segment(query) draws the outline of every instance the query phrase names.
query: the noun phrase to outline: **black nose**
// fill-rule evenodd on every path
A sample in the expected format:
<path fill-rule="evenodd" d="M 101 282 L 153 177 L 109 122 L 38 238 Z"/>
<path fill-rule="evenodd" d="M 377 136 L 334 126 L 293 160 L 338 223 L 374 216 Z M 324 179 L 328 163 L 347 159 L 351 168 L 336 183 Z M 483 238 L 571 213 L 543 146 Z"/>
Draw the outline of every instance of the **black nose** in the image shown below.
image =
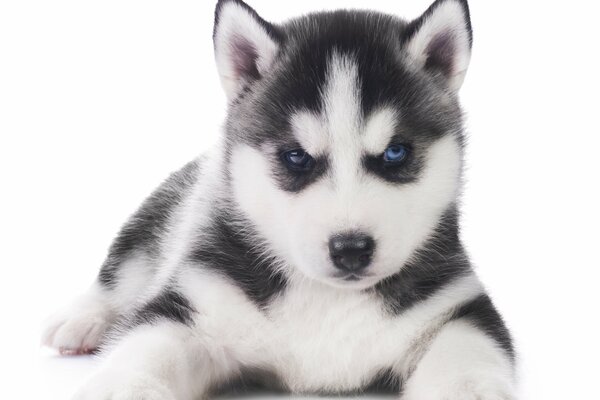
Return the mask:
<path fill-rule="evenodd" d="M 354 233 L 356 234 L 342 234 L 333 236 L 329 242 L 329 248 L 330 256 L 335 266 L 342 270 L 350 272 L 357 272 L 367 267 L 370 263 L 374 252 L 375 244 L 374 240 L 368 235 Z"/>

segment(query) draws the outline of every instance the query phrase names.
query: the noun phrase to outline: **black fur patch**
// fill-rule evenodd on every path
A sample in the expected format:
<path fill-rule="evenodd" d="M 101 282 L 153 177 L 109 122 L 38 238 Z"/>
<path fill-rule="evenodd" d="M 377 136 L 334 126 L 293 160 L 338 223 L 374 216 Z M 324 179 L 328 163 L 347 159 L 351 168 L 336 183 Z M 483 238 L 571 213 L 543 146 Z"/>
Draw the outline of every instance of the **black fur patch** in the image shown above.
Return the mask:
<path fill-rule="evenodd" d="M 148 303 L 142 308 L 136 312 L 133 318 L 130 322 L 130 326 L 135 326 L 153 323 L 161 319 L 165 319 L 187 325 L 193 325 L 193 315 L 195 311 L 188 300 L 174 289 L 165 289 L 164 291 Z"/>
<path fill-rule="evenodd" d="M 452 315 L 452 320 L 463 319 L 467 320 L 479 329 L 496 341 L 501 348 L 505 351 L 513 361 L 515 357 L 515 353 L 511 335 L 502 318 L 494 306 L 492 301 L 488 295 L 483 294 L 462 306 Z"/>
<path fill-rule="evenodd" d="M 235 396 L 251 395 L 254 397 L 263 395 L 284 394 L 290 392 L 285 387 L 283 383 L 276 373 L 271 371 L 259 368 L 243 367 L 238 376 L 229 378 L 229 380 L 221 384 L 213 390 L 213 395 L 226 394 L 226 397 Z"/>
<path fill-rule="evenodd" d="M 314 167 L 308 171 L 294 171 L 286 167 L 280 157 L 274 156 L 271 161 L 272 166 L 271 170 L 280 187 L 281 188 L 286 191 L 297 193 L 307 186 L 317 181 L 327 173 L 329 166 L 329 160 L 325 157 L 316 158 Z"/>
<path fill-rule="evenodd" d="M 252 368 L 243 368 L 240 375 L 223 384 L 216 389 L 213 393 L 220 394 L 226 394 L 228 397 L 232 395 L 250 395 L 257 396 L 289 393 L 289 391 L 276 373 L 262 369 Z M 364 393 L 371 394 L 393 394 L 397 396 L 401 391 L 402 385 L 402 379 L 390 369 L 386 369 L 379 372 L 364 388 L 357 390 L 332 392 L 320 391 L 318 395 L 359 395 Z"/>
<path fill-rule="evenodd" d="M 364 391 L 367 393 L 392 393 L 396 395 L 401 392 L 402 386 L 402 381 L 401 377 L 390 369 L 379 372 L 369 385 L 368 385 Z"/>
<path fill-rule="evenodd" d="M 390 312 L 397 315 L 408 309 L 415 304 L 427 299 L 452 281 L 467 274 L 471 268 L 458 236 L 457 208 L 454 206 L 445 213 L 432 237 L 425 244 L 402 269 L 399 273 L 377 284 L 374 290 L 382 296 L 387 307 Z"/>
<path fill-rule="evenodd" d="M 273 260 L 263 255 L 260 248 L 253 244 L 259 236 L 253 229 L 250 221 L 245 221 L 244 233 L 238 228 L 239 220 L 236 227 L 232 223 L 232 219 L 236 218 L 233 211 L 215 211 L 212 220 L 212 224 L 205 229 L 206 234 L 198 238 L 197 243 L 190 254 L 189 261 L 197 263 L 203 268 L 208 268 L 218 272 L 230 279 L 245 292 L 249 299 L 262 308 L 268 305 L 271 299 L 285 289 L 286 280 L 282 273 L 276 270 Z"/>
<path fill-rule="evenodd" d="M 196 180 L 199 168 L 198 162 L 194 161 L 189 163 L 180 170 L 174 173 L 166 180 L 144 201 L 140 207 L 124 225 L 110 247 L 108 256 L 101 268 L 98 279 L 101 284 L 108 288 L 112 288 L 116 282 L 116 274 L 121 264 L 137 251 L 142 252 L 151 256 L 156 256 L 159 249 L 158 244 L 165 230 L 168 221 L 172 213 L 181 202 Z"/>

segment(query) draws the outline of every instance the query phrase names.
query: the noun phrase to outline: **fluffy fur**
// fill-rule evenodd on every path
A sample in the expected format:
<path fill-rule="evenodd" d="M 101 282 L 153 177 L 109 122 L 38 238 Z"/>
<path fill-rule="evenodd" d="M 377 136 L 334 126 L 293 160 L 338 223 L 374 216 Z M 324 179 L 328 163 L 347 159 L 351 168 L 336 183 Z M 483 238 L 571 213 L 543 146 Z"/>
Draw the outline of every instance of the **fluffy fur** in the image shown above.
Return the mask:
<path fill-rule="evenodd" d="M 459 239 L 457 198 L 460 190 L 463 149 L 463 120 L 457 96 L 469 62 L 472 36 L 467 3 L 463 0 L 438 0 L 415 22 L 373 12 L 343 11 L 311 14 L 279 25 L 268 23 L 241 0 L 220 0 L 217 5 L 214 36 L 216 59 L 230 105 L 221 145 L 176 172 L 157 189 L 123 227 L 89 293 L 50 321 L 43 342 L 71 355 L 102 349 L 108 354 L 104 368 L 78 392 L 75 399 L 197 399 L 233 382 L 255 382 L 297 393 L 343 393 L 363 391 L 374 386 L 395 390 L 404 400 L 513 399 L 514 350 L 506 327 L 473 271 Z M 372 239 L 374 250 L 363 272 L 350 276 L 336 268 L 328 243 L 336 235 L 357 233 Z M 300 148 L 312 156 L 311 168 L 300 171 L 285 164 L 282 153 Z M 403 163 L 391 165 L 382 157 L 388 146 L 399 144 L 408 149 Z"/>

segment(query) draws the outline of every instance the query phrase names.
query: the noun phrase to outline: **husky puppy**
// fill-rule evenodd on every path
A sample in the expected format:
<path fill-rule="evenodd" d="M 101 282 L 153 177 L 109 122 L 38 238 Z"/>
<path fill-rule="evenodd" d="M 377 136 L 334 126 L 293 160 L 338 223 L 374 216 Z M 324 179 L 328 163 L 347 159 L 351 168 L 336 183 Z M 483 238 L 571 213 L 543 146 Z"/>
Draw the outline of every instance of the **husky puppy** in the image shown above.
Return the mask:
<path fill-rule="evenodd" d="M 280 24 L 270 24 L 241 0 L 222 0 L 217 3 L 214 34 L 216 61 L 230 106 L 221 144 L 172 175 L 145 201 L 118 234 L 91 290 L 49 323 L 43 339 L 47 345 L 72 355 L 103 348 L 108 351 L 104 366 L 75 396 L 79 400 L 198 399 L 235 380 L 255 380 L 295 393 L 345 393 L 363 391 L 377 384 L 393 389 L 405 400 L 494 400 L 514 398 L 514 353 L 509 333 L 473 270 L 459 238 L 458 210 L 464 138 L 462 113 L 457 96 L 469 64 L 472 34 L 466 0 L 437 0 L 421 17 L 411 22 L 376 12 L 344 11 L 315 13 Z"/>

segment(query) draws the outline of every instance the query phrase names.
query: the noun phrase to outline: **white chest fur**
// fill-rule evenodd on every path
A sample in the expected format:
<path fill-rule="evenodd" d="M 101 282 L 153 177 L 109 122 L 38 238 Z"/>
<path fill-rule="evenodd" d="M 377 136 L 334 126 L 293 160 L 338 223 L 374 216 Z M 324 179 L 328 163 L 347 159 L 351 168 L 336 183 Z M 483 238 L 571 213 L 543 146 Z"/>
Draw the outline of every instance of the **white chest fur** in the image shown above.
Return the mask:
<path fill-rule="evenodd" d="M 397 321 L 384 313 L 381 300 L 374 295 L 346 290 L 341 290 L 318 284 L 307 283 L 293 286 L 271 306 L 268 313 L 272 331 L 270 335 L 276 371 L 291 389 L 300 390 L 344 389 L 348 390 L 360 388 L 382 370 L 392 367 L 395 359 L 394 355 L 403 339 L 394 328 Z"/>
<path fill-rule="evenodd" d="M 361 388 L 380 372 L 392 368 L 402 370 L 406 354 L 417 344 L 420 337 L 451 309 L 481 292 L 481 287 L 474 275 L 459 279 L 427 300 L 416 305 L 398 316 L 392 316 L 386 313 L 382 300 L 374 294 L 334 288 L 311 281 L 292 282 L 283 294 L 272 303 L 266 312 L 260 311 L 246 297 L 241 290 L 225 280 L 212 274 L 195 275 L 184 279 L 186 295 L 190 297 L 199 311 L 198 326 L 209 342 L 208 346 L 224 349 L 224 353 L 231 355 L 232 361 L 245 365 L 262 367 L 274 371 L 292 391 L 351 390 Z"/>

